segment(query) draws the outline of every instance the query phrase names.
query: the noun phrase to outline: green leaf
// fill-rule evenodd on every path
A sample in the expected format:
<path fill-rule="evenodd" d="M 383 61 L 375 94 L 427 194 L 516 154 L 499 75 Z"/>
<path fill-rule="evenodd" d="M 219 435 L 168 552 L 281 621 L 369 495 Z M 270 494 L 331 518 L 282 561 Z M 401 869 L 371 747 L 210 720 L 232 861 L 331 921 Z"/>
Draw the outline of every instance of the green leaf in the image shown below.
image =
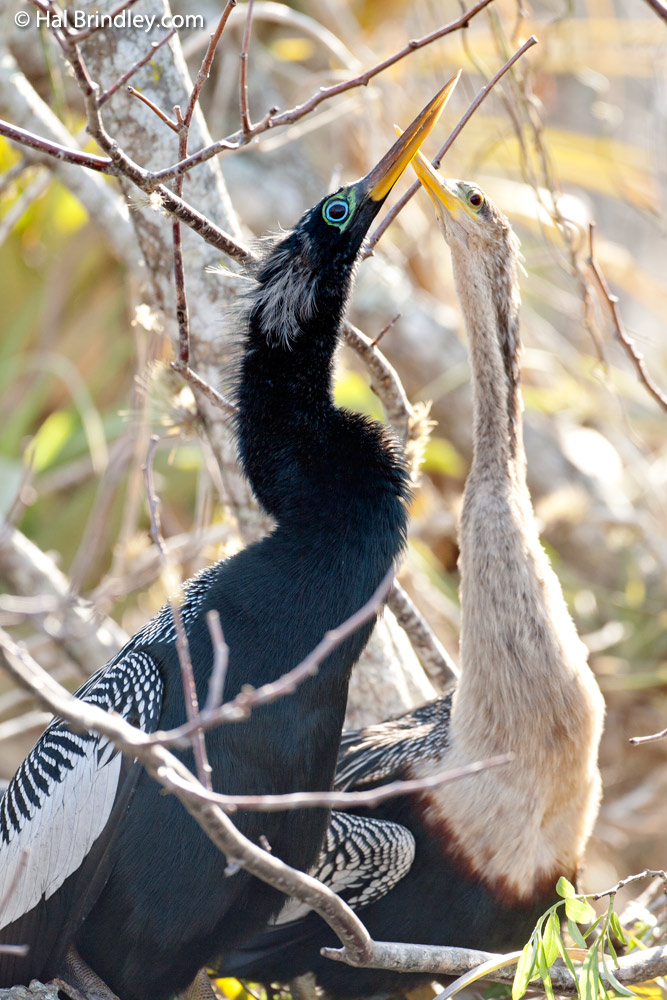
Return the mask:
<path fill-rule="evenodd" d="M 562 898 L 568 899 L 576 896 L 576 891 L 573 885 L 563 876 L 561 876 L 558 881 L 556 887 L 557 892 Z"/>
<path fill-rule="evenodd" d="M 584 935 L 587 939 L 603 921 L 606 918 L 600 916 L 591 924 L 587 928 Z M 606 934 L 606 928 L 604 932 Z"/>
<path fill-rule="evenodd" d="M 627 943 L 625 935 L 618 916 L 616 912 L 612 911 L 610 915 L 610 924 L 612 931 L 615 936 L 621 943 L 625 944 Z"/>
<path fill-rule="evenodd" d="M 576 923 L 568 918 L 567 923 L 569 933 L 574 942 L 581 948 L 588 949 L 588 945 L 579 928 Z"/>
<path fill-rule="evenodd" d="M 596 919 L 596 913 L 592 906 L 583 898 L 566 898 L 565 907 L 567 917 L 579 923 L 587 923 Z"/>
<path fill-rule="evenodd" d="M 611 937 L 607 934 L 605 937 L 606 945 L 615 964 L 618 968 L 618 957 L 612 941 L 611 942 Z"/>
<path fill-rule="evenodd" d="M 469 972 L 459 977 L 444 990 L 439 996 L 439 1000 L 447 1000 L 468 986 L 472 983 L 485 978 L 497 970 L 512 965 L 519 960 L 521 956 L 521 952 L 514 952 L 499 956 L 496 956 L 492 959 L 479 965 Z"/>
<path fill-rule="evenodd" d="M 562 937 L 559 936 L 557 940 L 558 949 L 567 967 L 576 982 L 577 980 L 577 974 L 573 963 L 565 947 Z"/>
<path fill-rule="evenodd" d="M 611 971 L 603 952 L 602 960 L 605 976 L 616 994 L 627 997 L 632 997 L 637 995 L 618 981 Z"/>
<path fill-rule="evenodd" d="M 593 946 L 583 962 L 580 972 L 579 983 L 580 1000 L 597 1000 L 598 996 L 599 977 L 597 947 Z"/>
<path fill-rule="evenodd" d="M 525 993 L 529 983 L 534 973 L 537 956 L 537 944 L 535 939 L 531 938 L 522 951 L 518 963 L 512 987 L 512 1000 L 519 1000 Z"/>
<path fill-rule="evenodd" d="M 544 987 L 547 1000 L 554 1000 L 554 994 L 549 972 L 549 965 L 547 962 L 543 941 L 539 941 L 537 948 L 537 962 L 541 979 Z"/>
<path fill-rule="evenodd" d="M 31 444 L 33 451 L 33 466 L 36 472 L 40 472 L 52 465 L 63 448 L 72 432 L 76 419 L 73 411 L 59 410 L 51 413 L 42 424 Z"/>
<path fill-rule="evenodd" d="M 560 935 L 560 922 L 554 910 L 546 923 L 542 939 L 545 956 L 545 960 L 548 967 L 552 965 L 558 956 L 559 952 L 558 943 L 557 939 Z"/>

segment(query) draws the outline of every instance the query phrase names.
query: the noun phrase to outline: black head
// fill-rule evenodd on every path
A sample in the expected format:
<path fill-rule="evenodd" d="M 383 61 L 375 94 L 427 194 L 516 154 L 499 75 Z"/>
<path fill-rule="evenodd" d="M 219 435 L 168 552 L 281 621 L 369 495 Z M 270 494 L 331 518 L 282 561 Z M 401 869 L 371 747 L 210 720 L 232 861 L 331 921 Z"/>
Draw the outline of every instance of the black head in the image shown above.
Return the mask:
<path fill-rule="evenodd" d="M 292 348 L 300 337 L 309 330 L 325 330 L 336 337 L 349 292 L 352 275 L 366 233 L 392 188 L 436 122 L 457 81 L 458 75 L 446 85 L 420 113 L 387 153 L 366 177 L 328 196 L 307 212 L 291 232 L 270 251 L 257 271 L 257 286 L 253 293 L 250 320 L 251 332 L 265 339 L 268 345 Z"/>

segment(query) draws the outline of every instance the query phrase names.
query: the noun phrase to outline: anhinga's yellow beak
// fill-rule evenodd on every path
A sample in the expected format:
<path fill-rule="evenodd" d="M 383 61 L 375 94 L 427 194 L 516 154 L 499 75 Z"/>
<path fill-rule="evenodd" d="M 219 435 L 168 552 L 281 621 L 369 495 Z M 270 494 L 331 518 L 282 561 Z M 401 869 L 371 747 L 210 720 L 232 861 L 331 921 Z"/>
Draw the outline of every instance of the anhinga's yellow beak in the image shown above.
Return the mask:
<path fill-rule="evenodd" d="M 463 211 L 472 216 L 473 214 L 452 181 L 447 180 L 439 175 L 428 160 L 419 151 L 411 163 L 419 180 L 430 196 L 440 216 L 445 209 L 454 220 Z"/>
<path fill-rule="evenodd" d="M 377 202 L 384 200 L 435 125 L 458 81 L 460 70 L 439 92 L 419 114 L 386 154 L 362 181 L 368 197 Z"/>

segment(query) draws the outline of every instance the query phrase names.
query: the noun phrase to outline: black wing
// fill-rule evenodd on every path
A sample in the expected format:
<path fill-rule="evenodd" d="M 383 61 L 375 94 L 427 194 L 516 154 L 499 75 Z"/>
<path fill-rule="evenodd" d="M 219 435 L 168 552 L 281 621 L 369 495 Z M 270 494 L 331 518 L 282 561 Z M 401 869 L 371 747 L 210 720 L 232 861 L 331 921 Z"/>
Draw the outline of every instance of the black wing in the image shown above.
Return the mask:
<path fill-rule="evenodd" d="M 340 896 L 355 910 L 374 902 L 386 894 L 409 870 L 414 860 L 415 844 L 412 834 L 403 826 L 388 821 L 372 819 L 333 811 L 321 853 L 316 864 L 308 873 L 324 883 Z M 299 919 L 311 910 L 309 905 L 290 898 L 274 920 L 276 926 Z"/>
<path fill-rule="evenodd" d="M 107 854 L 117 815 L 128 804 L 137 774 L 137 766 L 124 759 L 107 738 L 87 733 L 73 733 L 64 722 L 56 719 L 50 724 L 14 776 L 0 802 L 0 941 L 6 943 L 32 942 L 32 952 L 25 961 L 0 955 L 0 985 L 15 973 L 22 979 L 29 964 L 32 971 L 49 959 L 57 941 L 64 937 L 66 929 L 83 917 L 82 908 L 92 906 L 105 881 L 98 868 Z M 162 705 L 163 681 L 155 661 L 142 651 L 129 651 L 91 677 L 77 693 L 84 701 L 115 711 L 147 733 L 157 728 Z M 75 916 L 69 906 L 65 915 L 58 896 L 66 885 L 71 900 L 72 882 L 85 872 L 85 880 L 77 886 Z"/>
<path fill-rule="evenodd" d="M 414 860 L 415 844 L 412 834 L 401 825 L 387 821 L 334 812 L 319 859 L 310 872 L 334 890 L 355 910 L 380 899 L 407 874 Z M 223 955 L 212 965 L 217 974 L 242 978 L 257 978 L 284 981 L 292 976 L 292 946 L 303 947 L 306 955 L 312 937 L 322 934 L 322 921 L 307 904 L 290 899 L 272 922 L 255 936 L 229 953 Z M 289 965 L 283 969 L 281 959 L 288 955 Z"/>
<path fill-rule="evenodd" d="M 383 783 L 403 777 L 408 767 L 420 761 L 440 758 L 448 743 L 448 733 L 453 691 L 415 710 L 393 719 L 359 730 L 344 732 L 342 736 L 335 779 L 335 789 L 345 790 Z"/>

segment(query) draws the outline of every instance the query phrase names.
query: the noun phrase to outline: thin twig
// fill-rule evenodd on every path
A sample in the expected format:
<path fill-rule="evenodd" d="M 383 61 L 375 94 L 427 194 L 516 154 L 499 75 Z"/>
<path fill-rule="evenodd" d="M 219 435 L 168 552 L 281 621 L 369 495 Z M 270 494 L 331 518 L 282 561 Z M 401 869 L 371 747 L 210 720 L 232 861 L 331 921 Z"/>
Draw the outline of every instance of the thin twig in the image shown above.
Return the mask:
<path fill-rule="evenodd" d="M 181 673 L 188 721 L 196 721 L 199 715 L 198 700 L 188 642 L 179 605 L 175 599 L 170 601 L 176 634 L 176 647 Z M 155 491 L 153 479 L 154 454 L 160 439 L 157 435 L 151 435 L 144 471 L 146 491 L 149 507 L 151 530 L 151 536 L 161 555 L 166 569 L 168 565 L 160 523 L 159 510 L 159 500 Z M 192 734 L 192 744 L 199 781 L 206 788 L 211 790 L 211 768 L 207 757 L 204 732 L 197 728 Z"/>
<path fill-rule="evenodd" d="M 633 737 L 629 738 L 629 743 L 635 746 L 659 741 L 663 739 L 667 738 L 667 728 L 661 731 L 650 735 L 638 737 Z"/>
<path fill-rule="evenodd" d="M 204 708 L 204 713 L 213 711 L 222 704 L 224 688 L 228 665 L 229 649 L 225 641 L 219 614 L 216 609 L 212 609 L 205 615 L 212 643 L 214 656 L 212 669 L 210 674 L 208 692 Z"/>
<path fill-rule="evenodd" d="M 246 720 L 253 709 L 272 702 L 292 693 L 303 682 L 317 673 L 321 663 L 338 645 L 351 635 L 363 624 L 375 616 L 384 602 L 393 581 L 394 571 L 393 567 L 388 572 L 366 604 L 337 627 L 327 632 L 315 648 L 298 665 L 275 680 L 254 689 L 244 689 L 231 700 L 210 713 L 202 712 L 197 719 L 171 730 L 154 734 L 155 741 L 165 745 L 177 745 L 182 739 L 188 739 L 197 728 L 207 730 L 225 723 L 234 723 Z"/>
<path fill-rule="evenodd" d="M 391 56 L 355 77 L 330 86 L 321 88 L 305 102 L 278 114 L 275 108 L 270 109 L 261 121 L 252 126 L 247 133 L 242 129 L 203 148 L 182 161 L 156 172 L 153 176 L 156 181 L 168 181 L 222 152 L 236 150 L 270 128 L 292 124 L 307 115 L 322 103 L 337 95 L 358 87 L 366 86 L 373 78 L 415 51 L 451 33 L 467 26 L 469 22 L 494 0 L 478 0 L 480 1 L 454 21 L 419 39 L 413 40 Z"/>
<path fill-rule="evenodd" d="M 609 889 L 598 893 L 590 894 L 595 901 L 605 897 L 615 895 L 624 887 L 634 882 L 648 878 L 657 878 L 661 880 L 663 885 L 663 890 L 667 896 L 667 873 L 663 870 L 650 870 L 646 869 L 640 873 L 628 876 L 621 880 L 615 885 Z"/>
<path fill-rule="evenodd" d="M 26 158 L 21 157 L 13 166 L 4 171 L 0 179 L 0 196 L 2 196 L 19 177 L 25 172 L 31 168 L 32 164 L 28 162 Z"/>
<path fill-rule="evenodd" d="M 172 222 L 172 238 L 174 265 L 174 277 L 176 316 L 178 329 L 178 369 L 181 373 L 185 370 L 189 370 L 189 315 L 185 285 L 185 274 L 180 219 L 173 217 Z M 176 184 L 182 184 L 183 176 L 176 180 Z"/>
<path fill-rule="evenodd" d="M 11 205 L 0 221 L 0 246 L 2 246 L 11 233 L 14 227 L 28 210 L 30 206 L 42 196 L 51 182 L 52 178 L 50 170 L 45 167 L 38 167 L 36 175 Z"/>
<path fill-rule="evenodd" d="M 18 945 L 0 944 L 0 954 L 9 955 L 20 957 L 25 957 L 30 950 L 28 945 Z"/>
<path fill-rule="evenodd" d="M 132 67 L 128 70 L 110 87 L 99 95 L 98 101 L 100 107 L 123 86 L 134 74 L 154 57 L 155 53 L 173 37 L 176 33 L 175 27 L 165 35 L 160 41 L 151 43 L 150 51 L 134 63 Z"/>
<path fill-rule="evenodd" d="M 499 81 L 527 50 L 539 42 L 534 35 L 527 40 L 497 72 L 488 83 L 484 84 L 469 107 L 432 160 L 432 165 L 438 169 L 444 156 L 469 120 Z M 371 255 L 380 238 L 409 201 L 420 188 L 420 182 L 416 181 L 394 205 L 368 239 L 363 252 L 363 258 Z"/>
<path fill-rule="evenodd" d="M 405 631 L 427 675 L 440 690 L 444 690 L 460 677 L 458 668 L 408 595 L 398 582 L 395 582 L 389 595 L 387 603 L 401 626 Z"/>
<path fill-rule="evenodd" d="M 237 0 L 227 0 L 227 1 L 215 30 L 210 37 L 208 46 L 193 86 L 184 117 L 185 123 L 189 126 L 203 86 L 209 75 L 216 49 L 232 10 L 237 6 Z"/>
<path fill-rule="evenodd" d="M 143 93 L 128 85 L 127 90 L 129 94 L 142 102 L 166 125 L 173 131 L 178 133 L 180 128 L 178 121 L 174 121 Z"/>
<path fill-rule="evenodd" d="M 667 5 L 661 0 L 644 0 L 654 11 L 660 18 L 667 22 Z"/>
<path fill-rule="evenodd" d="M 401 313 L 397 313 L 379 332 L 371 341 L 371 347 L 377 347 L 380 342 L 383 338 L 401 318 Z"/>
<path fill-rule="evenodd" d="M 24 146 L 32 149 L 43 155 L 48 160 L 54 158 L 62 162 L 68 162 L 107 174 L 112 174 L 116 172 L 113 165 L 113 161 L 109 158 L 68 148 L 0 119 L 0 134 Z"/>
<path fill-rule="evenodd" d="M 182 243 L 181 226 L 179 219 L 174 217 L 172 221 L 172 237 L 174 264 L 174 279 L 176 303 L 176 315 L 178 330 L 178 363 L 180 367 L 188 367 L 189 363 L 190 342 L 189 315 L 185 285 L 185 274 Z M 183 157 L 187 155 L 189 124 L 182 116 L 180 107 L 176 105 L 173 110 L 178 124 L 179 146 L 179 156 Z M 174 189 L 178 198 L 182 196 L 184 180 L 184 174 L 174 179 Z"/>
<path fill-rule="evenodd" d="M 663 410 L 667 410 L 667 396 L 657 385 L 647 370 L 644 359 L 627 333 L 623 325 L 618 308 L 618 298 L 611 291 L 604 275 L 594 256 L 594 233 L 595 225 L 592 221 L 589 225 L 589 254 L 587 261 L 595 280 L 596 285 L 610 313 L 616 337 L 630 358 L 640 380 L 645 386 L 650 395 L 656 400 Z"/>
<path fill-rule="evenodd" d="M 394 781 L 374 789 L 359 791 L 328 791 L 302 792 L 268 795 L 228 795 L 211 792 L 192 792 L 202 800 L 217 804 L 227 812 L 233 812 L 238 809 L 262 812 L 275 812 L 306 808 L 372 808 L 390 799 L 423 792 L 448 783 L 475 775 L 492 768 L 509 764 L 514 758 L 514 754 L 508 753 L 452 769 L 445 769 L 423 778 Z M 184 780 L 174 774 L 170 780 L 184 788 Z"/>
<path fill-rule="evenodd" d="M 229 400 L 198 375 L 188 366 L 184 366 L 177 362 L 172 362 L 171 367 L 181 375 L 194 389 L 198 390 L 230 417 L 234 417 L 238 413 L 238 408 Z"/>
<path fill-rule="evenodd" d="M 240 113 L 243 135 L 246 136 L 253 130 L 250 118 L 248 100 L 248 57 L 254 0 L 247 0 L 247 9 L 245 25 L 240 54 L 240 65 L 239 92 Z"/>

